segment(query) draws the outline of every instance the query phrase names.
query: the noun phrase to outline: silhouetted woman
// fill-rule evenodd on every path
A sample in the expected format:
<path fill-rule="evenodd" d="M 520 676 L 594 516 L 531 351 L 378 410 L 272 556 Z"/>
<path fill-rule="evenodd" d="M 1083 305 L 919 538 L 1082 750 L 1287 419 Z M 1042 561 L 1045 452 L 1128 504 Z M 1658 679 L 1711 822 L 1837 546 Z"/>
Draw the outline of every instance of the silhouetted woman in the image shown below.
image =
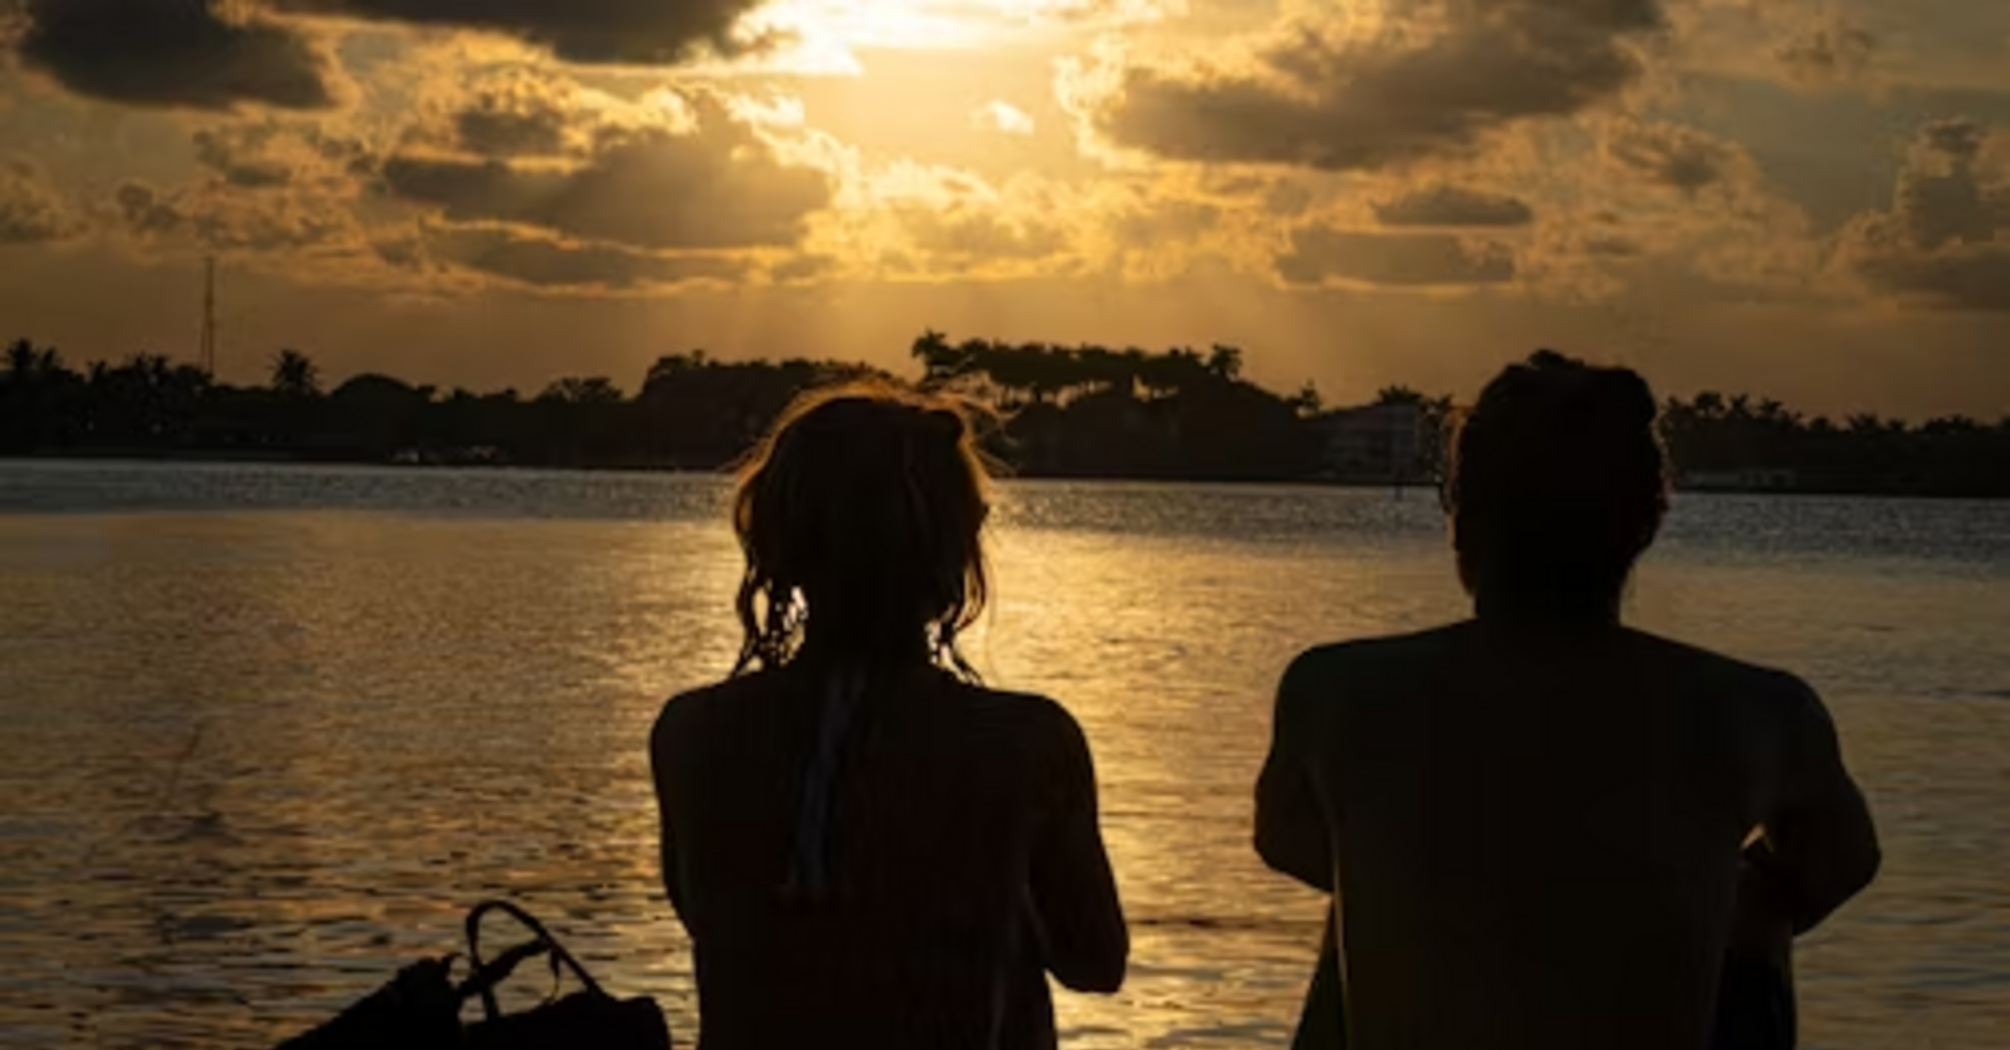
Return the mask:
<path fill-rule="evenodd" d="M 1015 1050 L 1056 1045 L 1046 973 L 1075 990 L 1114 992 L 1124 977 L 1129 940 L 1099 829 L 1091 755 L 1076 721 L 1051 699 L 982 688 L 956 644 L 984 605 L 987 583 L 981 536 L 987 513 L 987 476 L 960 406 L 875 384 L 811 394 L 787 411 L 742 472 L 733 517 L 747 564 L 736 607 L 746 636 L 737 672 L 725 682 L 672 699 L 656 724 L 651 743 L 667 892 L 693 940 L 706 1049 L 845 1047 Z"/>

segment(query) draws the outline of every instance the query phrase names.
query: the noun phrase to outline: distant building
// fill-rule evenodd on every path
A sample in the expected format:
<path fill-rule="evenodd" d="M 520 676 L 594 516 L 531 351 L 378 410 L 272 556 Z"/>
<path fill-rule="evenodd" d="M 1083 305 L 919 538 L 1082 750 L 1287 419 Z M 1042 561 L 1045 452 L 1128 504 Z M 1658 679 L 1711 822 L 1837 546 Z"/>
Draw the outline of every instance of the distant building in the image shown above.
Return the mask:
<path fill-rule="evenodd" d="M 1360 483 L 1406 483 L 1423 481 L 1423 407 L 1415 403 L 1395 403 L 1334 410 L 1315 416 L 1311 423 L 1323 437 L 1322 474 L 1331 480 Z"/>

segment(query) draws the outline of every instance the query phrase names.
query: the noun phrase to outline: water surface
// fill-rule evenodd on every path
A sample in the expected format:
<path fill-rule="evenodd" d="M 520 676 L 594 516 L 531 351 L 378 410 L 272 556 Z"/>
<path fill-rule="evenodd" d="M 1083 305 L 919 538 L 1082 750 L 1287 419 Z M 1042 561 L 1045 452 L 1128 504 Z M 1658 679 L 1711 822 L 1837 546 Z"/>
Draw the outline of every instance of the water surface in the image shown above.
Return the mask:
<path fill-rule="evenodd" d="M 88 463 L 0 463 L 0 955 L 0 1045 L 32 1047 L 260 1046 L 329 1014 L 415 956 L 455 948 L 460 910 L 482 895 L 509 894 L 548 917 L 615 989 L 660 997 L 683 1037 L 696 1031 L 687 945 L 658 888 L 644 738 L 663 696 L 723 674 L 738 644 L 728 608 L 738 569 L 718 479 L 680 476 Z M 1086 724 L 1100 766 L 1106 829 L 1135 931 L 1132 978 L 1117 998 L 1060 997 L 1069 1048 L 1284 1046 L 1319 930 L 1320 900 L 1263 869 L 1249 849 L 1250 788 L 1265 746 L 1271 687 L 1292 653 L 1316 641 L 1424 627 L 1461 613 L 1433 498 L 1418 492 L 1023 482 L 1003 487 L 996 540 L 997 603 L 972 650 L 990 680 L 1059 696 Z M 1807 1047 L 1998 1048 L 2010 1042 L 2010 504 L 1689 496 L 1636 586 L 1631 615 L 1649 627 L 1803 673 L 1827 696 L 1884 828 L 1888 864 L 1879 885 L 1810 941 L 1801 955 Z"/>

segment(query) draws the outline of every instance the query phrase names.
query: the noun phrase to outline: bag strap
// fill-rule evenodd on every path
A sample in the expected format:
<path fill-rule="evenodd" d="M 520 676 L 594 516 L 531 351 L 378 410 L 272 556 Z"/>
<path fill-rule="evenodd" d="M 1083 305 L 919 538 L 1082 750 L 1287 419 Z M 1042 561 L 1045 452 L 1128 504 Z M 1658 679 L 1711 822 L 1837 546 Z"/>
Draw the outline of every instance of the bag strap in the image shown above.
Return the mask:
<path fill-rule="evenodd" d="M 543 954 L 549 955 L 555 977 L 561 967 L 569 969 L 588 992 L 602 997 L 607 994 L 578 960 L 562 946 L 543 924 L 515 904 L 498 899 L 480 902 L 470 912 L 465 922 L 469 958 L 474 974 L 462 987 L 463 998 L 471 992 L 481 997 L 485 1014 L 491 1020 L 500 1017 L 500 1010 L 494 994 L 494 986 L 504 980 L 523 960 Z M 480 932 L 482 921 L 493 912 L 502 912 L 533 933 L 536 939 L 504 952 L 491 964 L 485 964 L 480 950 Z"/>

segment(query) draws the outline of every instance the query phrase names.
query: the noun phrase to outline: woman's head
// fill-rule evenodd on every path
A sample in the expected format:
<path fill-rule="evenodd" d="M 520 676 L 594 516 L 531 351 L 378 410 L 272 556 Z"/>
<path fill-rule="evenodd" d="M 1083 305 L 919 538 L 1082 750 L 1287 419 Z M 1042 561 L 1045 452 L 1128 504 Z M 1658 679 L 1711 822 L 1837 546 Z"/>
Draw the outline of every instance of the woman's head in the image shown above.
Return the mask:
<path fill-rule="evenodd" d="M 965 405 L 882 382 L 850 384 L 806 393 L 783 413 L 740 472 L 733 519 L 747 565 L 736 604 L 745 635 L 739 668 L 781 666 L 806 647 L 831 659 L 886 664 L 925 653 L 967 675 L 973 673 L 955 646 L 959 634 L 976 620 L 986 599 L 987 581 L 981 534 L 988 509 L 988 477 Z"/>
<path fill-rule="evenodd" d="M 1615 615 L 1632 566 L 1653 540 L 1667 507 L 1666 462 L 1656 427 L 1657 405 L 1648 384 L 1630 369 L 1594 366 L 1543 350 L 1493 379 L 1456 427 L 1446 493 L 1462 580 L 1479 604 L 1526 615 L 1598 620 Z"/>

